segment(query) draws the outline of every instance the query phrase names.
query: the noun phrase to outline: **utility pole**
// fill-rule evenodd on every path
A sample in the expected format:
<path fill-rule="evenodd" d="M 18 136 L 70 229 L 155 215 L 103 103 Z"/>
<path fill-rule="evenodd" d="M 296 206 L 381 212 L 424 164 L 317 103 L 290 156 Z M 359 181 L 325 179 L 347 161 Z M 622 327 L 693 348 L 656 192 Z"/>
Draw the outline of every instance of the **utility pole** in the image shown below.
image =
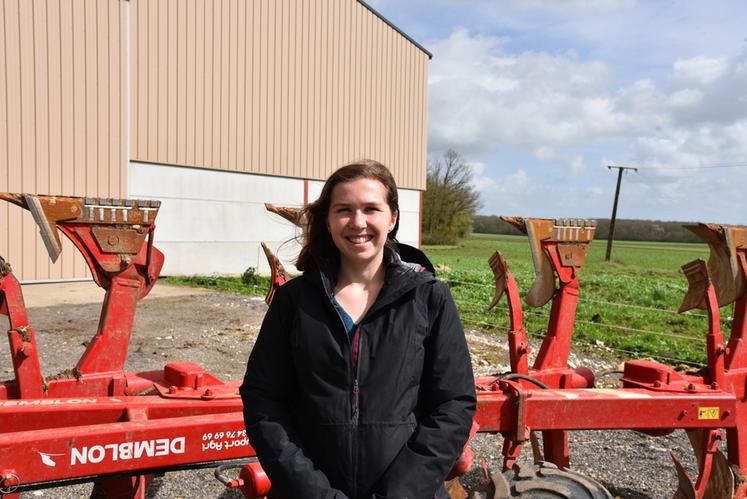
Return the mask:
<path fill-rule="evenodd" d="M 638 171 L 638 168 L 608 165 L 608 170 L 618 169 L 618 174 L 615 195 L 612 214 L 610 222 L 607 247 L 606 252 L 605 261 L 609 261 L 611 256 L 612 246 L 614 234 L 617 210 L 619 196 L 622 177 L 624 171 L 629 170 Z"/>

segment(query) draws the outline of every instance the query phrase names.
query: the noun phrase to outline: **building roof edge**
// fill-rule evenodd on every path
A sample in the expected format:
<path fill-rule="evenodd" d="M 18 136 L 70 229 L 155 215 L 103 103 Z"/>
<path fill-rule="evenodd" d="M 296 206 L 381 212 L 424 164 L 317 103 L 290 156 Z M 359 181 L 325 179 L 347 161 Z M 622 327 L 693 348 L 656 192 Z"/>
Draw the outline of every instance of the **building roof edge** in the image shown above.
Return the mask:
<path fill-rule="evenodd" d="M 420 44 L 407 34 L 404 32 L 385 17 L 370 5 L 363 0 L 355 0 L 380 19 L 414 45 L 427 55 L 430 60 L 434 55 L 426 49 Z"/>

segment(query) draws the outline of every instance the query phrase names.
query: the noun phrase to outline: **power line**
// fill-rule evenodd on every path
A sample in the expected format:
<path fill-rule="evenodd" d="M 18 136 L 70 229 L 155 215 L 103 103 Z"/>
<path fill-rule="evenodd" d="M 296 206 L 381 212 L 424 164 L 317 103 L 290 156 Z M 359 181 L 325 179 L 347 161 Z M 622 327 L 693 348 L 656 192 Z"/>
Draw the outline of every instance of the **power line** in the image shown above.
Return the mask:
<path fill-rule="evenodd" d="M 648 166 L 638 166 L 637 169 L 648 171 L 667 170 L 695 170 L 708 169 L 731 168 L 747 168 L 747 162 L 743 162 L 739 163 L 735 163 L 709 164 L 697 166 L 664 166 L 660 167 Z"/>

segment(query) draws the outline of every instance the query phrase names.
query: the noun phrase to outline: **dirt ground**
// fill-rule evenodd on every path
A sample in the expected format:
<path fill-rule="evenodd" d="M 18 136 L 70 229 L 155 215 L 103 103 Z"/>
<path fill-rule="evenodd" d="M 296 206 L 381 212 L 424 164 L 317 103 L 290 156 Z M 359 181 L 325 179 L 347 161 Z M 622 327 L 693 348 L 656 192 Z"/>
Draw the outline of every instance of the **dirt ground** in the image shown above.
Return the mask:
<path fill-rule="evenodd" d="M 127 364 L 128 371 L 157 369 L 170 361 L 189 361 L 197 363 L 222 379 L 240 379 L 266 309 L 263 299 L 198 289 L 163 285 L 158 283 L 152 294 L 139 304 Z M 691 467 L 693 461 L 683 433 L 655 439 L 631 432 L 574 432 L 571 437 L 572 467 L 602 482 L 618 497 L 639 499 L 670 497 L 676 486 L 676 478 L 668 452 L 673 449 Z M 62 285 L 26 285 L 24 290 L 31 323 L 36 329 L 44 375 L 51 375 L 73 366 L 97 327 L 103 294 L 92 282 Z M 241 497 L 237 492 L 228 490 L 213 478 L 211 469 L 168 473 L 150 488 L 149 498 L 222 498 Z M 473 331 L 467 331 L 476 374 L 487 375 L 507 370 L 508 359 L 505 339 Z M 500 466 L 501 436 L 479 434 L 472 445 L 479 460 L 484 459 L 492 468 Z M 616 360 L 590 354 L 571 358 L 572 363 L 592 368 L 597 373 L 609 373 L 599 379 L 603 384 L 614 385 Z M 90 483 L 24 493 L 22 497 L 76 498 L 89 496 L 91 488 Z M 4 379 L 13 376 L 6 345 L 1 345 L 0 353 L 0 376 Z M 477 471 L 471 473 L 471 480 L 477 480 Z"/>

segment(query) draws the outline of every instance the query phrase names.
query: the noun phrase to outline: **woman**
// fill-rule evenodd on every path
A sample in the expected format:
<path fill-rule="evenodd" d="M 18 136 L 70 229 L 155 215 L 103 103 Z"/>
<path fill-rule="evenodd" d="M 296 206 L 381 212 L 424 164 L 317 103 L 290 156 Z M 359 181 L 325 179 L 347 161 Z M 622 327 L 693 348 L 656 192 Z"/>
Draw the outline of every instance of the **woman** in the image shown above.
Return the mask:
<path fill-rule="evenodd" d="M 248 437 L 272 483 L 271 497 L 287 499 L 310 498 L 420 498 L 447 497 L 442 482 L 460 453 L 467 438 L 476 403 L 470 358 L 456 308 L 447 287 L 417 265 L 403 264 L 396 250 L 395 240 L 399 219 L 397 187 L 388 168 L 369 160 L 348 164 L 330 175 L 318 200 L 305 209 L 306 222 L 305 241 L 296 265 L 304 274 L 279 288 L 268 311 L 249 360 L 241 391 Z"/>

